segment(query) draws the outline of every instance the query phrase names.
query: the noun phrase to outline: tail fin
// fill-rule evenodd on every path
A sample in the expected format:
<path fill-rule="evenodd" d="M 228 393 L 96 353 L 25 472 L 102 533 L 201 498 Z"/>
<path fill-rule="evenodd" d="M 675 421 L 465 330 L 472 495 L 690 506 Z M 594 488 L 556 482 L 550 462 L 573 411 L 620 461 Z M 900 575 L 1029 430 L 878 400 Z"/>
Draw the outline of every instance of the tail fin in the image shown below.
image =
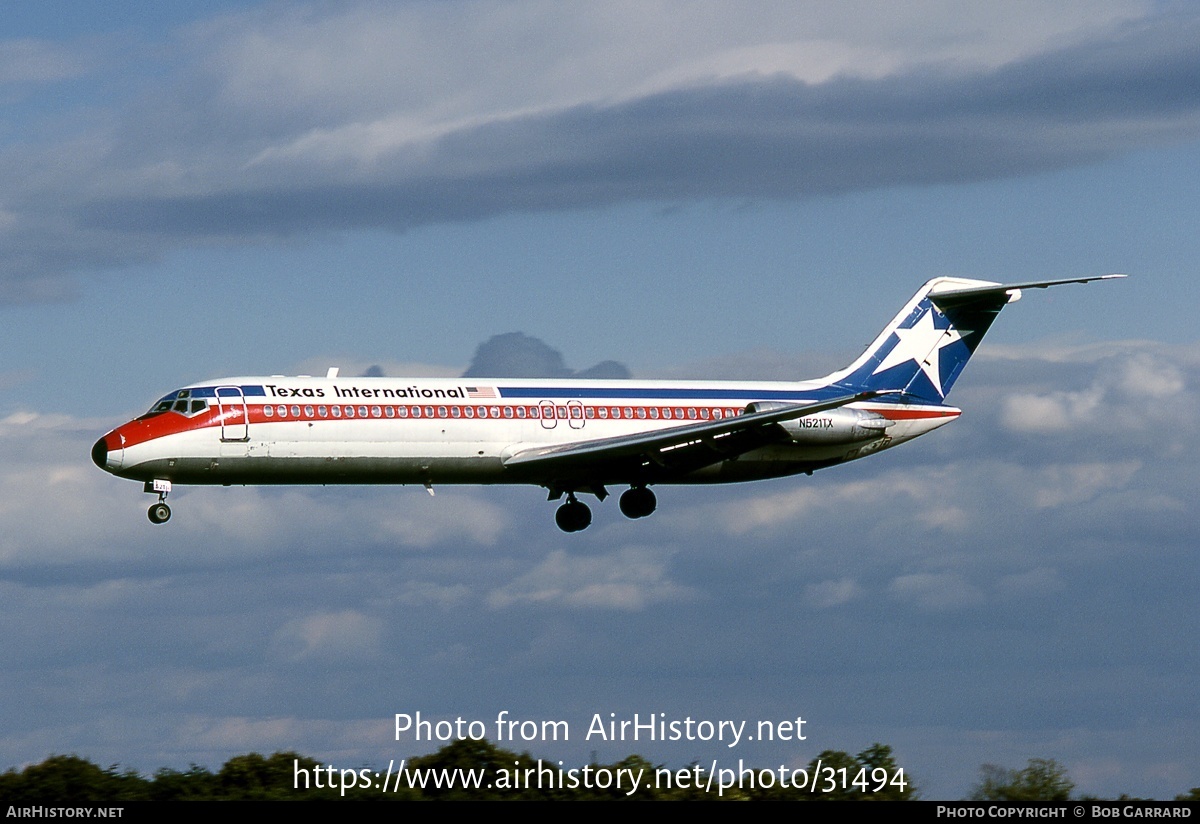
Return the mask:
<path fill-rule="evenodd" d="M 1006 285 L 985 281 L 946 277 L 935 278 L 924 285 L 859 358 L 847 368 L 828 377 L 830 382 L 851 392 L 868 391 L 898 391 L 927 402 L 941 403 L 996 317 L 1006 304 L 1021 299 L 1021 290 L 1120 277 L 1124 275 L 1104 275 L 1074 279 L 1043 281 Z"/>

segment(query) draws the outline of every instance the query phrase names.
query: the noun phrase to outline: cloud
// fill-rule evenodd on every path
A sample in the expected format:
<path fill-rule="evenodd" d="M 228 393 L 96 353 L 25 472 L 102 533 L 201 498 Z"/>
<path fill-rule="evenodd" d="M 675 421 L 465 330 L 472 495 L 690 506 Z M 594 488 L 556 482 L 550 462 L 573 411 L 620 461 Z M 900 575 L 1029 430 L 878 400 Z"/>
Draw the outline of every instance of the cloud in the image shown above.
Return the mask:
<path fill-rule="evenodd" d="M 957 573 L 917 573 L 897 577 L 889 586 L 889 592 L 898 600 L 909 603 L 924 611 L 952 611 L 982 604 L 985 600 L 983 593 Z"/>
<path fill-rule="evenodd" d="M 383 627 L 380 621 L 357 610 L 345 610 L 337 612 L 326 612 L 310 615 L 290 621 L 278 630 L 275 637 L 275 644 L 278 654 L 285 658 L 296 660 L 315 657 L 328 659 L 370 657 L 379 653 Z"/>
<path fill-rule="evenodd" d="M 1141 341 L 1129 341 L 1080 346 L 1047 346 L 997 347 L 981 351 L 978 364 L 972 363 L 972 383 L 956 401 L 974 416 L 983 416 L 986 425 L 1011 436 L 1009 440 L 1017 450 L 1038 449 L 1045 463 L 1052 453 L 1055 460 L 1075 463 L 1143 460 L 1148 455 L 1181 455 L 1190 449 L 1185 434 L 1199 423 L 1200 354 L 1194 344 L 1170 345 Z"/>
<path fill-rule="evenodd" d="M 0 94 L 12 94 L 15 89 L 23 89 L 50 84 L 82 75 L 90 68 L 91 58 L 62 44 L 36 39 L 27 38 L 15 40 L 0 41 Z"/>
<path fill-rule="evenodd" d="M 1196 371 L 1195 357 L 1178 348 L 1170 356 L 1158 344 L 1105 344 L 1052 353 L 1049 357 L 1060 363 L 1093 364 L 1097 366 L 1091 383 L 1085 387 L 1014 393 L 1004 399 L 1001 416 L 1002 424 L 1013 431 L 1046 434 L 1061 433 L 1074 428 L 1086 428 L 1093 432 L 1109 434 L 1117 430 L 1125 431 L 1150 417 L 1162 423 L 1173 420 L 1178 424 L 1193 417 L 1194 392 L 1190 387 L 1189 374 Z M 1027 351 L 1031 360 L 1039 360 L 1043 357 Z"/>
<path fill-rule="evenodd" d="M 1038 597 L 1058 592 L 1063 589 L 1063 583 L 1057 569 L 1045 567 L 1040 567 L 1028 571 L 1005 576 L 996 581 L 996 591 L 1005 598 L 1016 599 Z"/>
<path fill-rule="evenodd" d="M 1200 104 L 1192 92 L 1200 80 L 1200 18 L 1148 13 L 1124 3 L 1054 12 L 1037 5 L 1026 31 L 982 7 L 933 4 L 918 33 L 907 17 L 872 11 L 894 25 L 863 25 L 863 15 L 766 5 L 752 13 L 712 4 L 683 17 L 663 6 L 612 2 L 580 10 L 542 3 L 516 9 L 503 4 L 272 8 L 197 23 L 176 33 L 175 61 L 97 117 L 90 111 L 71 112 L 47 140 L 29 130 L 0 149 L 0 298 L 13 301 L 68 296 L 67 273 L 157 259 L 171 250 L 199 243 L 258 242 L 304 234 L 378 228 L 397 230 L 512 213 L 592 207 L 638 201 L 685 201 L 716 198 L 789 199 L 900 185 L 981 181 L 1091 163 L 1120 153 L 1196 138 Z M 666 43 L 660 33 L 667 21 L 679 37 Z"/>
<path fill-rule="evenodd" d="M 1047 508 L 1080 503 L 1092 500 L 1106 491 L 1122 489 L 1128 486 L 1133 477 L 1142 467 L 1141 462 L 1136 461 L 1093 463 L 1049 466 L 1038 473 L 1036 477 L 1026 479 L 1033 507 Z"/>
<path fill-rule="evenodd" d="M 562 550 L 555 550 L 528 572 L 502 587 L 493 590 L 487 597 L 487 603 L 497 609 L 521 604 L 630 611 L 641 610 L 654 603 L 689 599 L 693 595 L 688 588 L 670 580 L 667 573 L 672 551 L 656 547 L 625 547 L 599 557 L 575 557 Z"/>
<path fill-rule="evenodd" d="M 324 376 L 330 367 L 338 367 L 340 375 L 364 375 L 372 370 L 379 370 L 383 375 L 407 377 L 428 377 L 441 378 L 454 376 L 461 370 L 461 366 L 440 365 L 408 361 L 374 360 L 356 356 L 319 356 L 305 359 L 297 365 L 295 371 L 300 374 Z"/>
<path fill-rule="evenodd" d="M 584 370 L 576 371 L 566 367 L 561 353 L 538 338 L 526 335 L 520 332 L 511 332 L 493 336 L 478 346 L 470 364 L 461 377 L 514 378 L 563 378 L 626 379 L 630 377 L 629 369 L 614 361 L 604 361 Z"/>
<path fill-rule="evenodd" d="M 861 586 L 850 577 L 837 580 L 831 580 L 809 585 L 805 588 L 804 597 L 807 603 L 815 609 L 826 609 L 842 605 L 863 596 L 864 592 Z"/>

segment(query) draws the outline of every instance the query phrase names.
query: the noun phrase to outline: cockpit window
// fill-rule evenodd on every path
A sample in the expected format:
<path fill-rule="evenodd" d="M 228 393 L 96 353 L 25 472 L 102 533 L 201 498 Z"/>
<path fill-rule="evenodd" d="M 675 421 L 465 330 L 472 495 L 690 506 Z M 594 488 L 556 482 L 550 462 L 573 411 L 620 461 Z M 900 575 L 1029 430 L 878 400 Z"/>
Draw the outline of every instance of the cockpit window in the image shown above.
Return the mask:
<path fill-rule="evenodd" d="M 171 411 L 190 417 L 201 413 L 207 410 L 209 405 L 208 400 L 192 397 L 192 390 L 181 390 L 172 393 L 161 399 L 152 406 L 143 417 L 147 417 Z"/>

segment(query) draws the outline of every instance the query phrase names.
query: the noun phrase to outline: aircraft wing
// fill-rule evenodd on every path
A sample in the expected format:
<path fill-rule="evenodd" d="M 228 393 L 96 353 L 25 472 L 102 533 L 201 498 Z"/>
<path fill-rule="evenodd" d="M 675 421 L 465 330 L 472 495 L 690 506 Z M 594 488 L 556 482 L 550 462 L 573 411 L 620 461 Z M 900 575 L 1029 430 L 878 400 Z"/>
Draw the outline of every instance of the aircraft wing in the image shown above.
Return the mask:
<path fill-rule="evenodd" d="M 616 476 L 631 476 L 647 464 L 672 470 L 689 471 L 728 459 L 780 440 L 780 434 L 774 424 L 837 408 L 892 392 L 867 391 L 808 404 L 795 404 L 718 420 L 665 428 L 623 436 L 520 450 L 506 458 L 503 464 L 510 469 L 535 470 L 538 476 L 563 480 L 604 482 Z"/>

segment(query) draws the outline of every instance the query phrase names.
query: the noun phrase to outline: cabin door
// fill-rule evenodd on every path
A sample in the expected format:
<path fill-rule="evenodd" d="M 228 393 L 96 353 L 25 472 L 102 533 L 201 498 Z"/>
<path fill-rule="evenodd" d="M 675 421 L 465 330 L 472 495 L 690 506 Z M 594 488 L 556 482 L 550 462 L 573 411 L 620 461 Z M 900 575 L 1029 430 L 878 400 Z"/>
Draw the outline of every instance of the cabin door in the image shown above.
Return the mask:
<path fill-rule="evenodd" d="M 248 424 L 249 420 L 247 404 L 242 388 L 238 386 L 223 386 L 216 389 L 219 418 L 221 422 L 221 442 L 249 442 Z"/>

